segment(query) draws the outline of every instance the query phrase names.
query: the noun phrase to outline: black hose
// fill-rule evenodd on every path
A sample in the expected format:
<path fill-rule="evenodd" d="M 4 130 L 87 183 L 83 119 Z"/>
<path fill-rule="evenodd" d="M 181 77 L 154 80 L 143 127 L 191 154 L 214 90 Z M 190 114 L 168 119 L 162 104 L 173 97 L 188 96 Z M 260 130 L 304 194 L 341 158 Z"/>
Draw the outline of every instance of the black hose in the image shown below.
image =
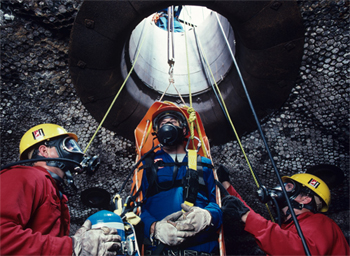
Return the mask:
<path fill-rule="evenodd" d="M 262 128 L 257 116 L 245 85 L 242 79 L 242 84 L 244 89 L 250 106 L 256 122 L 260 133 L 264 143 L 266 149 L 270 159 L 276 175 L 283 192 L 283 194 L 286 199 L 289 209 L 292 209 L 293 209 L 286 191 L 282 180 L 279 172 L 274 161 L 270 150 L 269 149 L 266 139 L 262 130 Z M 291 214 L 295 224 L 298 233 L 301 239 L 306 255 L 311 256 L 310 252 L 307 245 L 301 229 L 294 211 L 292 210 L 291 210 Z"/>
<path fill-rule="evenodd" d="M 279 206 L 276 199 L 273 197 L 272 198 L 272 199 L 275 205 L 276 209 L 278 224 L 280 227 L 281 225 L 281 214 Z"/>
<path fill-rule="evenodd" d="M 81 167 L 82 167 L 81 164 L 75 161 L 70 159 L 60 158 L 48 158 L 42 157 L 44 158 L 40 158 L 23 160 L 16 162 L 15 162 L 2 166 L 0 170 L 6 169 L 12 166 L 17 165 L 21 165 L 25 163 L 37 162 L 42 161 L 57 161 L 68 162 L 73 163 Z"/>
<path fill-rule="evenodd" d="M 239 68 L 235 58 L 230 48 L 229 49 L 238 74 L 241 81 L 242 85 L 243 88 L 253 115 L 259 131 L 270 159 L 276 175 L 283 192 L 283 194 L 286 199 L 289 209 L 294 209 L 292 207 L 286 191 L 282 180 L 278 170 L 274 161 L 268 145 L 259 120 L 256 113 L 248 92 L 246 86 Z M 298 233 L 301 239 L 306 255 L 310 256 L 311 255 L 307 245 L 301 229 L 296 217 L 295 212 L 291 210 L 291 214 L 295 224 Z M 225 35 L 222 26 L 218 19 L 218 21 L 219 25 L 224 35 Z M 228 46 L 229 46 L 229 44 L 226 37 L 224 36 L 225 39 Z"/>

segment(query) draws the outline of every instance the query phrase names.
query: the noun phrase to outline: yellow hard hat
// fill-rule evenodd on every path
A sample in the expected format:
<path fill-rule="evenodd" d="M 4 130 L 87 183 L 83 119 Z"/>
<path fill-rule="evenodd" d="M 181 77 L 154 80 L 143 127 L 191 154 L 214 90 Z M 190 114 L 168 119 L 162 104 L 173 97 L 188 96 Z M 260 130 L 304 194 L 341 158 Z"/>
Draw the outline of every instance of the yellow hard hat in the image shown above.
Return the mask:
<path fill-rule="evenodd" d="M 293 180 L 299 183 L 313 191 L 316 195 L 320 197 L 323 202 L 323 205 L 320 211 L 323 212 L 329 211 L 328 210 L 331 199 L 331 194 L 329 189 L 326 183 L 322 180 L 316 176 L 311 174 L 305 173 L 300 173 L 292 176 L 291 177 L 285 176 L 282 177 L 282 181 L 284 182 L 288 180 L 289 179 Z"/>
<path fill-rule="evenodd" d="M 33 146 L 43 141 L 49 140 L 52 138 L 63 135 L 67 135 L 71 137 L 76 141 L 78 141 L 78 138 L 76 134 L 72 133 L 68 133 L 64 128 L 60 126 L 55 124 L 45 123 L 46 124 L 41 124 L 33 127 L 26 132 L 22 137 L 20 143 L 19 149 L 20 157 L 21 160 L 24 160 L 28 158 L 27 154 L 29 149 Z"/>

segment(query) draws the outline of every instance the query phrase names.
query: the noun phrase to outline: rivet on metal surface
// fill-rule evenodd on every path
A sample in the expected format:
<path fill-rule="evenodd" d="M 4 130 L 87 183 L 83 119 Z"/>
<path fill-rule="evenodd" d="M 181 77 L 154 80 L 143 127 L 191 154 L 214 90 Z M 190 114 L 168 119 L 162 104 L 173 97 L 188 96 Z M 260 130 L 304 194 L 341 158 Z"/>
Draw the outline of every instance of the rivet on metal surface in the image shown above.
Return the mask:
<path fill-rule="evenodd" d="M 77 66 L 81 68 L 85 68 L 86 67 L 86 63 L 84 61 L 80 60 L 79 60 L 77 64 Z"/>
<path fill-rule="evenodd" d="M 92 29 L 94 28 L 94 20 L 89 19 L 85 19 L 84 22 L 86 27 Z"/>
<path fill-rule="evenodd" d="M 89 102 L 94 102 L 95 101 L 95 97 L 94 96 L 90 96 L 87 98 Z"/>
<path fill-rule="evenodd" d="M 281 7 L 282 3 L 278 1 L 276 1 L 271 4 L 271 9 L 276 10 L 277 10 Z"/>
<path fill-rule="evenodd" d="M 290 51 L 295 48 L 295 44 L 292 42 L 287 42 L 289 43 L 285 44 L 284 48 L 289 52 Z"/>

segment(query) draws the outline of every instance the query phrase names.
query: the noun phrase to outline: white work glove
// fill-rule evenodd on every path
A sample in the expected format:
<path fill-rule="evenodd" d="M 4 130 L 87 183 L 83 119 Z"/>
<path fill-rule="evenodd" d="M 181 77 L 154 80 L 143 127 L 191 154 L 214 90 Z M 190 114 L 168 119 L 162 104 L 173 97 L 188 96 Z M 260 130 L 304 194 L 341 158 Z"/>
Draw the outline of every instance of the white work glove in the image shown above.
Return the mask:
<path fill-rule="evenodd" d="M 193 236 L 197 234 L 206 228 L 211 224 L 212 217 L 210 213 L 206 210 L 196 206 L 189 206 L 183 203 L 180 205 L 185 212 L 176 222 L 175 221 L 177 230 L 184 232 L 185 236 L 185 237 L 189 237 Z"/>
<path fill-rule="evenodd" d="M 74 236 L 71 237 L 73 242 L 73 256 L 79 256 L 77 255 L 86 256 L 105 256 L 116 255 L 116 251 L 120 248 L 121 244 L 121 238 L 118 234 L 117 229 L 113 228 L 104 227 L 91 229 L 91 220 L 86 220 L 81 228 L 77 230 Z"/>
<path fill-rule="evenodd" d="M 183 211 L 179 211 L 169 215 L 162 220 L 155 223 L 154 232 L 154 238 L 158 240 L 164 244 L 171 246 L 175 246 L 181 244 L 184 240 L 184 233 L 178 230 L 175 226 L 176 226 L 175 221 L 183 215 Z"/>

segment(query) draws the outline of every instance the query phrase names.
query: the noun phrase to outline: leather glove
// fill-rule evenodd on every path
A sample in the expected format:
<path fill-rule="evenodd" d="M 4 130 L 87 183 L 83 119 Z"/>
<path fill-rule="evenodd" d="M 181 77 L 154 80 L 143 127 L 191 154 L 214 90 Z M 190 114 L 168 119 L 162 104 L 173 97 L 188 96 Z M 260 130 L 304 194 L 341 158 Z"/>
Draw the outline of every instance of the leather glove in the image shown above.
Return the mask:
<path fill-rule="evenodd" d="M 242 216 L 250 210 L 249 208 L 245 206 L 243 202 L 238 198 L 234 196 L 230 195 L 225 197 L 224 197 L 222 201 L 222 205 L 221 209 L 223 212 L 224 219 L 230 219 L 230 221 L 240 221 Z"/>
<path fill-rule="evenodd" d="M 103 256 L 116 255 L 116 251 L 120 248 L 121 244 L 121 238 L 118 234 L 117 229 L 113 228 L 104 227 L 91 229 L 91 220 L 86 220 L 81 228 L 77 230 L 74 236 L 71 237 L 73 242 L 73 256 L 79 256 L 77 255 L 86 256 Z"/>
<path fill-rule="evenodd" d="M 165 217 L 163 220 L 165 220 L 169 222 L 173 223 L 180 219 L 184 213 L 183 211 L 180 211 L 176 212 Z"/>
<path fill-rule="evenodd" d="M 175 226 L 174 222 L 164 219 L 156 223 L 155 226 L 154 237 L 162 243 L 171 246 L 175 246 L 180 244 L 184 241 L 183 234 L 180 233 Z"/>
<path fill-rule="evenodd" d="M 181 204 L 182 209 L 186 212 L 174 223 L 176 223 L 176 227 L 179 231 L 183 231 L 185 236 L 186 237 L 190 237 L 195 235 L 206 228 L 211 224 L 212 217 L 210 213 L 206 210 L 196 206 L 189 206 L 183 203 L 184 204 Z"/>

